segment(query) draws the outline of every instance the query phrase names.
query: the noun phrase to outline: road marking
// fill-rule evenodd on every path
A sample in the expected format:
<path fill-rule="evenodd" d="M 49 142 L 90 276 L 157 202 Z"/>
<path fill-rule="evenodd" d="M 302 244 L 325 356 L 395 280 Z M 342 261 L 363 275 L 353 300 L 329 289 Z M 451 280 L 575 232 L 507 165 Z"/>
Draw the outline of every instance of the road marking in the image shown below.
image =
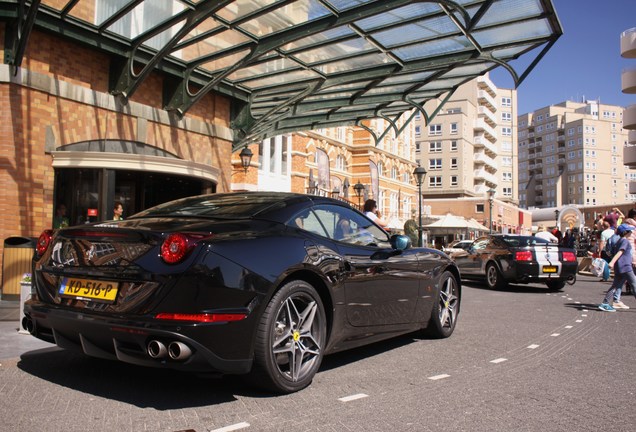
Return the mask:
<path fill-rule="evenodd" d="M 450 377 L 450 375 L 446 374 L 442 374 L 440 375 L 439 375 L 428 377 L 429 380 L 437 380 L 444 379 Z"/>
<path fill-rule="evenodd" d="M 554 333 L 549 336 L 556 337 L 560 336 L 560 334 L 558 333 Z"/>
<path fill-rule="evenodd" d="M 568 297 L 567 299 L 570 301 L 574 300 L 573 299 Z"/>
<path fill-rule="evenodd" d="M 250 426 L 250 424 L 246 422 L 242 422 L 236 424 L 227 426 L 209 431 L 212 432 L 228 432 L 235 431 L 237 430 L 246 428 Z"/>
<path fill-rule="evenodd" d="M 577 320 L 574 322 L 579 323 L 580 323 L 584 320 Z"/>
<path fill-rule="evenodd" d="M 589 315 L 585 314 L 580 315 L 583 317 L 587 317 Z"/>
<path fill-rule="evenodd" d="M 570 325 L 569 325 L 564 327 L 567 329 L 570 329 L 574 327 Z"/>
<path fill-rule="evenodd" d="M 580 304 L 580 301 L 575 301 L 575 304 Z"/>
<path fill-rule="evenodd" d="M 366 394 L 361 393 L 359 394 L 355 394 L 353 395 L 340 398 L 338 400 L 342 402 L 348 402 L 368 397 L 368 395 Z"/>
<path fill-rule="evenodd" d="M 490 362 L 495 364 L 507 361 L 507 359 L 505 358 L 499 358 L 497 359 L 491 360 Z"/>
<path fill-rule="evenodd" d="M 539 347 L 539 345 L 537 344 L 534 344 L 530 345 L 526 348 L 531 349 L 535 349 Z"/>
<path fill-rule="evenodd" d="M 589 312 L 589 310 L 587 309 L 583 309 L 582 312 Z"/>

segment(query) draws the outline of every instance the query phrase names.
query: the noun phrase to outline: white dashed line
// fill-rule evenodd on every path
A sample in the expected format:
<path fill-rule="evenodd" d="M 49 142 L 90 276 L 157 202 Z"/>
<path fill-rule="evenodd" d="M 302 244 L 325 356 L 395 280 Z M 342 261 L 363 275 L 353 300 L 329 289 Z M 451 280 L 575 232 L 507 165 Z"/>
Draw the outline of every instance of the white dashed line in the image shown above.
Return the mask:
<path fill-rule="evenodd" d="M 564 327 L 566 328 L 564 329 L 570 329 L 574 327 L 570 325 L 569 325 Z"/>
<path fill-rule="evenodd" d="M 428 377 L 429 380 L 437 380 L 444 379 L 450 377 L 450 375 L 446 374 L 442 374 L 440 375 L 439 375 Z"/>
<path fill-rule="evenodd" d="M 211 432 L 229 432 L 238 430 L 246 428 L 250 426 L 250 424 L 246 422 L 243 422 L 212 430 Z"/>
<path fill-rule="evenodd" d="M 495 364 L 507 361 L 507 359 L 505 358 L 497 358 L 499 359 L 495 359 L 490 361 L 491 363 L 495 363 Z"/>
<path fill-rule="evenodd" d="M 342 402 L 348 402 L 364 398 L 368 397 L 368 395 L 366 394 L 361 393 L 359 394 L 355 394 L 353 395 L 340 398 L 338 400 Z"/>
<path fill-rule="evenodd" d="M 589 312 L 589 310 L 587 309 L 582 309 L 582 312 Z"/>
<path fill-rule="evenodd" d="M 575 304 L 580 304 L 580 301 L 575 301 Z"/>
<path fill-rule="evenodd" d="M 577 320 L 574 322 L 579 323 L 580 323 L 584 320 Z"/>
<path fill-rule="evenodd" d="M 533 345 L 530 345 L 526 348 L 531 349 L 535 349 L 539 347 L 539 345 L 535 344 L 531 344 Z"/>
<path fill-rule="evenodd" d="M 589 315 L 585 314 L 580 315 L 583 317 L 587 317 Z"/>
<path fill-rule="evenodd" d="M 571 301 L 574 299 L 570 298 L 567 298 L 567 300 Z"/>
<path fill-rule="evenodd" d="M 554 333 L 549 336 L 556 337 L 560 336 L 560 334 L 558 333 Z"/>

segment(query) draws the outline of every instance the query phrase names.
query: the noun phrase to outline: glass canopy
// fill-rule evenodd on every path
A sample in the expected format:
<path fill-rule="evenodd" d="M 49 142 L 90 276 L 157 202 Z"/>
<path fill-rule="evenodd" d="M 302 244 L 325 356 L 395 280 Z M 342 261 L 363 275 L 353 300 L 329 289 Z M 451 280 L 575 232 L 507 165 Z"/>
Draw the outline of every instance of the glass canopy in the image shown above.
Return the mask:
<path fill-rule="evenodd" d="M 19 66 L 30 23 L 34 26 L 59 32 L 120 56 L 124 60 L 119 70 L 114 70 L 112 93 L 127 101 L 152 70 L 161 70 L 179 82 L 168 90 L 164 108 L 182 115 L 209 91 L 220 92 L 232 98 L 234 104 L 232 124 L 235 134 L 234 149 L 282 133 L 345 125 L 362 125 L 363 121 L 379 117 L 394 120 L 407 111 L 418 110 L 429 120 L 434 113 L 426 113 L 423 108 L 426 101 L 450 95 L 460 85 L 498 66 L 508 68 L 517 86 L 560 36 L 562 29 L 550 0 L 235 0 L 18 0 L 17 18 L 21 25 L 12 63 Z M 517 72 L 510 63 L 523 56 L 527 67 Z"/>

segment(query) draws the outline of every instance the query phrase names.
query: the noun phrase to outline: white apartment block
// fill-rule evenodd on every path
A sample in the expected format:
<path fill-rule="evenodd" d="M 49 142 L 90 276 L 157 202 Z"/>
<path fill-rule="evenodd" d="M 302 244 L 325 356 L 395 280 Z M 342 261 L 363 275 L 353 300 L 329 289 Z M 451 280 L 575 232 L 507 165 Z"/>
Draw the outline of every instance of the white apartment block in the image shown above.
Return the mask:
<path fill-rule="evenodd" d="M 494 190 L 498 200 L 514 205 L 518 203 L 517 191 L 518 191 L 516 115 L 517 98 L 515 90 L 497 88 L 486 74 L 458 88 L 436 116 L 427 124 L 421 116 L 417 117 L 415 126 L 416 156 L 427 172 L 423 193 L 426 199 L 445 198 L 470 198 L 487 196 L 489 190 Z M 426 111 L 431 112 L 432 108 L 427 104 Z"/>
<path fill-rule="evenodd" d="M 519 205 L 524 208 L 560 207 L 567 204 L 588 205 L 608 205 L 635 200 L 629 189 L 629 181 L 636 179 L 636 171 L 623 165 L 623 152 L 627 139 L 627 131 L 623 129 L 623 107 L 603 104 L 597 101 L 575 102 L 567 101 L 518 116 L 519 170 Z"/>

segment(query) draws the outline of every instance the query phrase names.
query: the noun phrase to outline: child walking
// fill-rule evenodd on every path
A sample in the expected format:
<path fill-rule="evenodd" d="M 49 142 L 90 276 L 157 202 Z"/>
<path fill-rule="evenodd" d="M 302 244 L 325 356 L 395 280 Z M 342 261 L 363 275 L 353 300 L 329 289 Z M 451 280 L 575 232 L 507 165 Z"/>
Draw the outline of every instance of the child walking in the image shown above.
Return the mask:
<path fill-rule="evenodd" d="M 632 232 L 636 227 L 626 224 L 622 224 L 617 228 L 616 233 L 621 237 L 616 246 L 616 252 L 609 263 L 609 267 L 614 267 L 614 279 L 604 298 L 603 303 L 599 305 L 599 310 L 610 312 L 615 312 L 617 308 L 628 308 L 619 300 L 614 302 L 614 306 L 608 304 L 614 296 L 615 291 L 623 288 L 625 282 L 629 282 L 632 286 L 636 286 L 636 276 L 634 273 L 632 265 L 632 247 L 628 239 Z"/>

